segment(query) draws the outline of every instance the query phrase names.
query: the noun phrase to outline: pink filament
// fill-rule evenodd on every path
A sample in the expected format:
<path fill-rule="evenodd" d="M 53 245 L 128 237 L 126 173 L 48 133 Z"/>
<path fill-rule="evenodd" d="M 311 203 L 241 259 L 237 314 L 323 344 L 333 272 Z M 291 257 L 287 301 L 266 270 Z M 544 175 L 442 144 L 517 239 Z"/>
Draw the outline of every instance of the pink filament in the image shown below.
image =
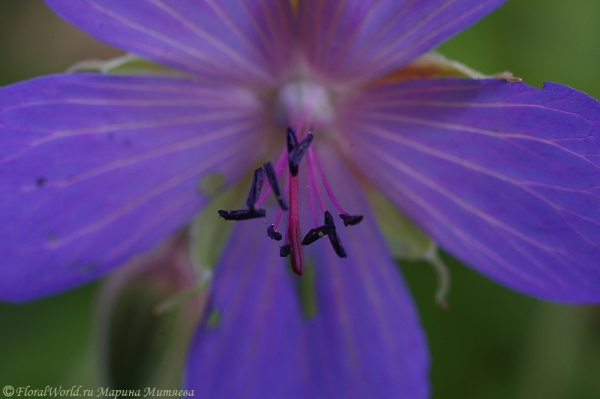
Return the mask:
<path fill-rule="evenodd" d="M 312 176 L 312 168 L 310 164 L 307 170 L 307 187 L 310 206 L 311 211 L 315 227 L 319 227 L 314 198 L 314 189 L 318 190 L 314 181 L 314 176 Z"/>
<path fill-rule="evenodd" d="M 315 170 L 315 157 L 314 150 L 310 147 L 308 153 L 309 169 L 312 183 L 313 183 L 321 211 L 324 213 L 326 209 L 324 203 L 320 190 L 319 191 Z"/>
<path fill-rule="evenodd" d="M 312 155 L 321 177 L 321 180 L 329 197 L 333 204 L 341 214 L 348 214 L 344 210 L 339 202 L 334 195 L 329 185 L 325 176 L 324 171 L 316 153 L 312 154 Z M 309 148 L 309 156 L 315 151 L 311 148 Z"/>
<path fill-rule="evenodd" d="M 274 229 L 277 230 L 277 228 L 281 219 L 282 214 L 283 210 L 279 205 L 275 220 L 273 224 L 274 225 Z M 288 192 L 289 188 L 289 173 L 286 173 L 286 177 L 283 191 L 284 193 Z"/>

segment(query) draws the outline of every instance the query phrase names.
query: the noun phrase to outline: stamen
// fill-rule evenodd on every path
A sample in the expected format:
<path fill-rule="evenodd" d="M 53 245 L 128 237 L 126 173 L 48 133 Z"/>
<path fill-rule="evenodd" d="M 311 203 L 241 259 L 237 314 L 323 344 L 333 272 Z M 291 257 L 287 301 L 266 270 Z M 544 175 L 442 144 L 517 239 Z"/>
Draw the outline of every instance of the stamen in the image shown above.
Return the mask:
<path fill-rule="evenodd" d="M 267 230 L 267 235 L 271 238 L 278 241 L 282 239 L 281 238 L 277 239 L 276 237 L 281 237 L 281 234 L 276 231 L 282 216 L 283 211 L 281 207 L 277 207 L 277 213 L 275 219 L 275 220 L 271 226 Z M 285 184 L 285 186 L 284 190 L 288 192 L 289 186 L 289 175 L 286 175 Z M 275 233 L 273 238 L 270 233 L 269 229 L 272 228 Z M 287 238 L 286 241 L 287 243 Z"/>
<path fill-rule="evenodd" d="M 284 244 L 286 245 L 280 246 L 279 253 L 280 257 L 285 257 L 289 256 L 291 251 L 291 246 L 288 244 Z"/>
<path fill-rule="evenodd" d="M 312 164 L 313 160 L 318 169 L 324 187 L 330 199 L 334 205 L 340 213 L 340 217 L 344 222 L 344 226 L 355 225 L 359 223 L 363 220 L 363 215 L 350 215 L 344 210 L 339 202 L 334 195 L 332 190 L 328 183 L 320 161 L 316 155 L 316 154 L 312 148 L 309 151 L 309 157 Z"/>
<path fill-rule="evenodd" d="M 342 245 L 334 225 L 333 217 L 329 211 L 325 211 L 325 225 L 333 227 L 332 231 L 328 235 L 329 238 L 335 252 L 341 258 L 347 258 L 347 253 Z"/>
<path fill-rule="evenodd" d="M 344 226 L 355 225 L 356 225 L 362 221 L 363 217 L 363 215 L 350 215 L 346 213 L 345 214 L 341 214 L 339 215 L 342 220 L 343 220 Z"/>
<path fill-rule="evenodd" d="M 259 197 L 264 183 L 265 177 L 265 171 L 262 167 L 255 170 L 253 179 L 249 193 L 246 202 L 247 207 L 251 210 L 254 209 L 256 203 Z"/>
<path fill-rule="evenodd" d="M 276 229 L 279 224 L 283 211 L 281 207 L 278 207 L 278 209 L 274 223 Z M 285 181 L 284 186 L 284 192 L 289 192 L 290 182 L 290 177 L 288 173 L 286 173 Z"/>
<path fill-rule="evenodd" d="M 244 220 L 266 216 L 266 210 L 258 208 L 272 190 L 279 205 L 274 223 L 267 227 L 267 236 L 276 241 L 281 241 L 284 235 L 276 230 L 284 210 L 289 210 L 288 219 L 288 224 L 285 234 L 284 245 L 279 247 L 279 256 L 284 257 L 291 256 L 291 268 L 300 277 L 304 272 L 303 246 L 309 245 L 323 237 L 328 236 L 334 250 L 339 257 L 346 258 L 347 254 L 337 233 L 332 215 L 326 208 L 317 181 L 317 171 L 329 197 L 339 212 L 345 226 L 356 225 L 363 219 L 363 215 L 351 215 L 345 212 L 335 197 L 325 177 L 322 165 L 311 146 L 314 136 L 309 131 L 299 143 L 295 130 L 288 126 L 287 133 L 287 144 L 274 167 L 270 162 L 266 162 L 262 167 L 255 170 L 253 180 L 246 201 L 247 209 L 227 211 L 222 209 L 218 211 L 219 215 L 227 220 Z M 301 239 L 299 212 L 299 165 L 305 154 L 308 154 L 307 177 L 307 188 L 315 226 Z M 323 225 L 318 225 L 317 213 L 314 198 L 315 194 L 318 199 L 319 205 L 325 216 Z M 288 175 L 286 172 L 284 189 L 282 189 L 279 179 L 284 171 L 286 163 L 285 156 L 287 151 Z M 269 187 L 260 195 L 266 178 L 269 182 Z M 287 191 L 289 198 L 289 206 L 286 201 L 284 195 Z M 303 123 L 297 127 L 302 130 Z"/>
<path fill-rule="evenodd" d="M 265 175 L 264 169 L 262 167 L 255 170 L 252 183 L 246 202 L 248 209 L 236 210 L 229 211 L 223 210 L 218 211 L 219 215 L 226 220 L 232 220 L 237 221 L 263 217 L 266 217 L 266 210 L 262 209 L 255 209 L 255 205 L 263 186 Z"/>
<path fill-rule="evenodd" d="M 274 169 L 271 163 L 269 162 L 264 164 L 264 169 L 272 190 L 276 198 L 281 209 L 285 210 L 289 209 L 287 202 L 283 196 L 281 186 Z"/>
<path fill-rule="evenodd" d="M 282 234 L 276 231 L 274 225 L 274 223 L 267 228 L 267 235 L 272 239 L 278 241 L 282 240 Z"/>
<path fill-rule="evenodd" d="M 285 169 L 288 154 L 286 149 L 284 148 L 281 153 L 274 167 L 275 173 L 276 176 L 280 176 Z M 266 189 L 262 196 L 260 197 L 255 206 L 260 206 L 267 198 L 271 191 L 271 184 Z"/>
<path fill-rule="evenodd" d="M 311 213 L 313 218 L 314 226 L 317 227 L 319 226 L 316 210 L 314 198 L 314 192 L 315 188 L 318 192 L 318 187 L 316 186 L 314 176 L 311 172 L 313 168 L 310 164 L 310 156 L 309 158 L 309 164 L 307 170 L 307 186 L 309 202 Z"/>
<path fill-rule="evenodd" d="M 289 169 L 292 176 L 296 176 L 298 172 L 298 166 L 300 161 L 305 154 L 308 150 L 311 143 L 314 137 L 312 133 L 308 133 L 308 134 L 292 151 L 288 153 L 289 163 Z M 288 149 L 289 147 L 289 141 L 288 143 Z"/>
<path fill-rule="evenodd" d="M 265 217 L 266 215 L 266 210 L 262 209 L 251 209 L 245 210 L 235 210 L 231 211 L 221 210 L 218 211 L 219 215 L 226 220 L 232 220 L 236 221 L 245 220 L 256 218 Z"/>
<path fill-rule="evenodd" d="M 307 233 L 302 242 L 302 245 L 306 246 L 331 233 L 335 228 L 335 226 L 329 225 L 324 225 L 312 229 Z"/>
<path fill-rule="evenodd" d="M 316 193 L 320 208 L 323 213 L 326 210 L 322 196 L 317 184 L 316 172 L 315 171 L 314 151 L 311 149 L 308 153 L 309 166 L 308 169 L 310 173 L 310 179 Z M 315 225 L 319 225 L 318 224 L 315 220 Z M 316 220 L 316 213 L 314 216 Z"/>
<path fill-rule="evenodd" d="M 288 126 L 287 135 L 287 141 L 288 157 L 289 169 L 292 176 L 296 176 L 298 172 L 298 166 L 300 161 L 309 148 L 312 141 L 314 137 L 312 133 L 308 133 L 306 137 L 299 143 L 295 130 Z"/>
<path fill-rule="evenodd" d="M 287 146 L 288 154 L 289 154 L 294 151 L 298 144 L 298 141 L 297 136 L 293 128 L 289 127 L 288 126 L 287 133 Z"/>

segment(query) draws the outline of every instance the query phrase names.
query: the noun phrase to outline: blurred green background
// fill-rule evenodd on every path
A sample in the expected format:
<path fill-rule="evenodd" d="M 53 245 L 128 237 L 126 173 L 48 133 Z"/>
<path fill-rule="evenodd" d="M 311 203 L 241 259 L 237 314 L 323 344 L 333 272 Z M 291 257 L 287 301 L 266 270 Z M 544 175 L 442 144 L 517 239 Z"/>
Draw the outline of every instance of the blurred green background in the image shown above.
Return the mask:
<path fill-rule="evenodd" d="M 575 307 L 546 303 L 512 292 L 489 281 L 445 256 L 452 273 L 452 286 L 447 311 L 434 305 L 435 275 L 428 265 L 420 263 L 403 263 L 402 269 L 419 306 L 430 344 L 433 361 L 432 373 L 434 398 L 478 399 L 511 398 L 521 399 L 600 398 L 600 306 Z M 513 0 L 475 26 L 441 46 L 442 53 L 486 74 L 509 70 L 530 84 L 540 87 L 544 81 L 554 81 L 566 84 L 600 98 L 600 2 L 596 0 Z M 0 388 L 6 385 L 43 388 L 47 385 L 82 385 L 90 388 L 96 383 L 92 353 L 94 314 L 100 282 L 51 298 L 21 305 L 0 304 Z M 88 58 L 109 58 L 121 53 L 96 41 L 62 21 L 37 0 L 2 0 L 0 4 L 0 86 L 42 74 L 60 72 L 77 61 Z"/>

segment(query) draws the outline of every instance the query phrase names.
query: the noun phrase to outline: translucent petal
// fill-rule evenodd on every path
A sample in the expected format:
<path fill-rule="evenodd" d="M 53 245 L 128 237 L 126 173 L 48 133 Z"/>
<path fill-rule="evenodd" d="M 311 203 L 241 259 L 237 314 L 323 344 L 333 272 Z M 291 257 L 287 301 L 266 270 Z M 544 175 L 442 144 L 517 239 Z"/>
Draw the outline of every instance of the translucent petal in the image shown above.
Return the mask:
<path fill-rule="evenodd" d="M 375 1 L 353 0 L 340 1 L 318 0 L 302 0 L 300 6 L 299 21 L 301 40 L 310 66 L 326 78 L 338 82 L 366 82 L 390 73 L 435 47 L 455 34 L 465 29 L 502 4 L 505 0 L 389 0 Z"/>
<path fill-rule="evenodd" d="M 408 82 L 370 89 L 346 105 L 340 128 L 345 134 L 365 175 L 446 250 L 493 279 L 512 288 L 538 297 L 569 302 L 596 302 L 600 300 L 600 139 L 600 103 L 585 94 L 561 85 L 548 83 L 540 90 L 521 83 L 509 83 L 503 80 L 434 79 Z"/>
<path fill-rule="evenodd" d="M 46 0 L 47 4 L 68 21 L 101 40 L 113 45 L 170 67 L 192 73 L 211 81 L 257 84 L 271 82 L 284 73 L 290 61 L 292 48 L 292 18 L 290 3 L 285 1 L 247 0 L 236 2 L 176 0 L 79 0 L 75 2 L 68 0 Z"/>
<path fill-rule="evenodd" d="M 260 140 L 256 104 L 246 93 L 223 89 L 215 89 L 187 80 L 173 78 L 84 75 L 63 75 L 43 77 L 4 88 L 0 92 L 0 237 L 3 244 L 0 248 L 0 297 L 6 300 L 23 300 L 58 292 L 98 277 L 137 254 L 148 250 L 188 222 L 211 195 L 201 185 L 203 176 L 219 174 L 226 186 L 238 178 L 256 157 L 246 149 L 256 140 Z"/>

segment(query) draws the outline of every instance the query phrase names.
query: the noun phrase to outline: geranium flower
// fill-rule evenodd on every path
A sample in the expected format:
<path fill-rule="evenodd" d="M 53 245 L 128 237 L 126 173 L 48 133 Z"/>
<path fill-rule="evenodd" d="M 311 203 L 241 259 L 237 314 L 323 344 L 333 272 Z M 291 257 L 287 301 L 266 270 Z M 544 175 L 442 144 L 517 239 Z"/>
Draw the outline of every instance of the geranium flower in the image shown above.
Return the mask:
<path fill-rule="evenodd" d="M 549 83 L 538 90 L 507 76 L 485 79 L 449 78 L 466 70 L 431 55 L 416 59 L 502 4 L 503 0 L 371 1 L 288 1 L 46 0 L 57 13 L 101 40 L 179 71 L 179 76 L 120 76 L 96 74 L 66 74 L 41 77 L 0 90 L 1 205 L 0 216 L 0 297 L 10 301 L 23 301 L 57 293 L 105 275 L 134 256 L 148 251 L 183 227 L 220 192 L 238 183 L 250 187 L 251 173 L 257 169 L 254 191 L 223 212 L 239 210 L 237 219 L 267 215 L 236 222 L 216 268 L 208 306 L 189 350 L 185 387 L 204 397 L 366 397 L 421 398 L 429 396 L 427 348 L 415 308 L 377 225 L 375 213 L 390 209 L 372 202 L 392 203 L 426 232 L 437 245 L 495 281 L 538 298 L 573 303 L 599 302 L 600 296 L 599 134 L 600 106 L 595 99 L 565 86 Z M 265 201 L 280 180 L 282 201 Z M 264 173 L 269 179 L 261 196 L 259 188 Z M 387 220 L 389 230 L 398 227 L 396 219 Z M 367 199 L 375 191 L 384 197 Z M 220 227 L 209 234 L 225 234 Z"/>

